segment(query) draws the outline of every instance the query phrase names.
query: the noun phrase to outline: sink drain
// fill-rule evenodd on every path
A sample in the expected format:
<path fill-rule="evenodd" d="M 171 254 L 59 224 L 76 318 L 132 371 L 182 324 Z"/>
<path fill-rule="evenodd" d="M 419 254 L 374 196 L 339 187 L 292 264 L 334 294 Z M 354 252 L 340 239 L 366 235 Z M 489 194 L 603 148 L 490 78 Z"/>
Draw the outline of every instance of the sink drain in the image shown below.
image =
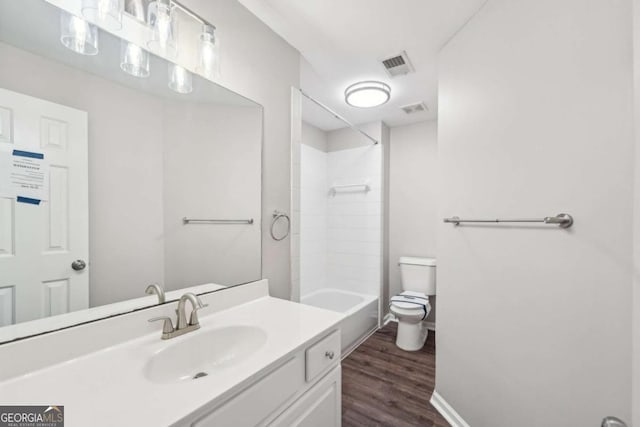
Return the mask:
<path fill-rule="evenodd" d="M 194 379 L 198 379 L 204 377 L 208 375 L 206 372 L 200 372 L 196 374 L 195 374 L 193 378 Z"/>

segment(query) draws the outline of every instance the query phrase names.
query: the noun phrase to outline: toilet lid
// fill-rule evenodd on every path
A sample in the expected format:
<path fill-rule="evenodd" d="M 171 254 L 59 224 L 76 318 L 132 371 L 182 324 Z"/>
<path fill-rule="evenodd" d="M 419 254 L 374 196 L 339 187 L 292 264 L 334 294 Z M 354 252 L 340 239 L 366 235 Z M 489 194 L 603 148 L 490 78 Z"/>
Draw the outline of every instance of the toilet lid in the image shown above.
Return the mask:
<path fill-rule="evenodd" d="M 391 306 L 399 308 L 406 310 L 412 310 L 419 311 L 424 313 L 423 320 L 427 315 L 430 308 L 428 297 L 427 295 L 416 292 L 406 291 L 398 295 L 391 298 Z"/>

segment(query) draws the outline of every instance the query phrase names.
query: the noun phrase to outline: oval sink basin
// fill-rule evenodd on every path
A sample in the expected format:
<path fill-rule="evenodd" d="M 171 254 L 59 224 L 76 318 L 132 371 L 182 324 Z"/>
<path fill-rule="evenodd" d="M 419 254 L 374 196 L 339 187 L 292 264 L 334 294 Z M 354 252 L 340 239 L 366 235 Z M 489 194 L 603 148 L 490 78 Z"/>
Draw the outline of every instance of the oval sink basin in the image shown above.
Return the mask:
<path fill-rule="evenodd" d="M 258 327 L 246 326 L 230 326 L 211 330 L 191 332 L 183 339 L 155 353 L 145 365 L 144 374 L 149 380 L 159 383 L 168 383 L 199 379 L 235 364 L 253 355 L 266 342 L 267 336 L 266 332 Z"/>

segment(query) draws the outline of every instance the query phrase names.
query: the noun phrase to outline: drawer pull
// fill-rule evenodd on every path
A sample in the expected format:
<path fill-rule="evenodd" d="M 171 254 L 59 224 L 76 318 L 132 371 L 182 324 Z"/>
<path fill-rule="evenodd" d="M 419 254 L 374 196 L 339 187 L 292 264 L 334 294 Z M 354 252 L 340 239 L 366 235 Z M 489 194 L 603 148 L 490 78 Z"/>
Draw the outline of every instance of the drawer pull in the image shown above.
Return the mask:
<path fill-rule="evenodd" d="M 333 359 L 335 355 L 333 351 L 326 351 L 325 354 L 325 356 L 331 360 Z"/>

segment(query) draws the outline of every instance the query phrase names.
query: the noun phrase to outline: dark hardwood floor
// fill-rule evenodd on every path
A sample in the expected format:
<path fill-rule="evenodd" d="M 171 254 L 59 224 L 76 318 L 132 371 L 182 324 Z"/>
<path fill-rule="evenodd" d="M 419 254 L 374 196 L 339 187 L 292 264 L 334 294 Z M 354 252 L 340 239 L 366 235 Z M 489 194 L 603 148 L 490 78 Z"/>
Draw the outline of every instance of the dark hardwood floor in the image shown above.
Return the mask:
<path fill-rule="evenodd" d="M 449 425 L 429 402 L 435 383 L 435 333 L 430 330 L 427 342 L 421 351 L 413 352 L 402 351 L 395 346 L 397 323 L 391 322 L 368 339 L 342 362 L 342 412 L 343 427 L 359 426 L 426 427 L 449 427 Z"/>

